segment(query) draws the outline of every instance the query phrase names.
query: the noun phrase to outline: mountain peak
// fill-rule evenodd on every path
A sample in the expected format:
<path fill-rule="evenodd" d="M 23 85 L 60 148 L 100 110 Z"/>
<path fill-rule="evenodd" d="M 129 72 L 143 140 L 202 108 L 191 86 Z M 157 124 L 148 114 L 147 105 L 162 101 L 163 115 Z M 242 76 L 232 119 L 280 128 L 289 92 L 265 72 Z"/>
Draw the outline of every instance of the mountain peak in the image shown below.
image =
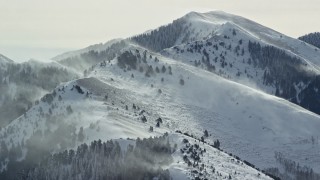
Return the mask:
<path fill-rule="evenodd" d="M 204 12 L 191 11 L 184 16 L 193 17 L 208 15 L 227 15 L 236 16 L 234 15 L 233 15 L 221 10 L 214 10 L 210 11 Z"/>
<path fill-rule="evenodd" d="M 201 13 L 200 12 L 192 11 L 188 13 L 183 17 L 196 17 L 200 15 Z"/>
<path fill-rule="evenodd" d="M 216 22 L 218 19 L 219 21 L 220 22 L 225 22 L 234 20 L 235 18 L 239 18 L 246 19 L 239 16 L 234 15 L 220 10 L 214 10 L 216 11 L 200 12 L 192 11 L 188 13 L 184 16 L 184 18 L 189 19 L 195 19 L 206 20 L 212 22 Z M 225 21 L 222 21 L 223 20 Z"/>

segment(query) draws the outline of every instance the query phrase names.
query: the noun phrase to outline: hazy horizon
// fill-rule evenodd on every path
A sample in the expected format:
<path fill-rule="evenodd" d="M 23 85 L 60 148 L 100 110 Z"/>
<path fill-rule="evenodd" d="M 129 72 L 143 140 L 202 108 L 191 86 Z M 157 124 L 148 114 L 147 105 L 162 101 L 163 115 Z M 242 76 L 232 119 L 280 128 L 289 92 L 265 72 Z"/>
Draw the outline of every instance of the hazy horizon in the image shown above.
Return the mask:
<path fill-rule="evenodd" d="M 319 31 L 320 25 L 313 20 L 320 17 L 320 2 L 315 0 L 311 0 L 306 3 L 296 0 L 269 1 L 251 0 L 244 0 L 240 2 L 236 2 L 229 0 L 208 0 L 198 1 L 194 0 L 156 1 L 140 0 L 134 1 L 122 0 L 92 1 L 86 0 L 78 1 L 74 0 L 66 1 L 58 0 L 54 1 L 32 0 L 26 1 L 12 0 L 10 1 L 0 0 L 0 18 L 1 22 L 0 26 L 1 30 L 0 37 L 0 53 L 18 62 L 26 61 L 32 58 L 45 61 L 57 55 L 67 51 L 80 49 L 93 44 L 103 43 L 115 38 L 124 38 L 150 30 L 171 22 L 173 20 L 178 18 L 191 11 L 205 12 L 215 10 L 219 10 L 245 17 L 280 32 L 295 38 L 312 32 Z"/>

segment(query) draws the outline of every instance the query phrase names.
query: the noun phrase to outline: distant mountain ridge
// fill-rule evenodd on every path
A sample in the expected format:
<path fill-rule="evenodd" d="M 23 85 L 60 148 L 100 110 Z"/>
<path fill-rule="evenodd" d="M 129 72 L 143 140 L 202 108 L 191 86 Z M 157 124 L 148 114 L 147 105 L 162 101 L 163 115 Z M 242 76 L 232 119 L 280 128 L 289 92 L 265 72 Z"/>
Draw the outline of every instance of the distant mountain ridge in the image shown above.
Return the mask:
<path fill-rule="evenodd" d="M 111 45 L 122 40 L 123 39 L 114 39 L 104 43 L 102 43 L 88 46 L 87 48 L 82 49 L 69 52 L 64 53 L 56 56 L 50 59 L 57 61 L 61 60 L 82 54 L 93 50 L 96 51 L 101 51 L 107 49 Z"/>

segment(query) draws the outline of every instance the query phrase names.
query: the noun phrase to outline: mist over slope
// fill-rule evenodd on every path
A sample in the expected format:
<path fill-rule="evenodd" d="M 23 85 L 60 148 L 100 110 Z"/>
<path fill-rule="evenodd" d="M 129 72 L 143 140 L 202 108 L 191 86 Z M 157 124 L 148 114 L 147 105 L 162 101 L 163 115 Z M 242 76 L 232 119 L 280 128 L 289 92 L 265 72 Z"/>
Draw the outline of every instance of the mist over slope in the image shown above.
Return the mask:
<path fill-rule="evenodd" d="M 78 76 L 75 72 L 71 71 L 67 68 L 60 65 L 56 63 L 44 63 L 31 60 L 27 62 L 23 63 L 17 63 L 1 55 L 0 64 L 0 92 L 1 90 L 0 99 L 0 127 L 4 126 L 23 114 L 32 107 L 36 100 L 40 99 L 43 95 L 50 91 L 62 82 L 68 81 Z"/>

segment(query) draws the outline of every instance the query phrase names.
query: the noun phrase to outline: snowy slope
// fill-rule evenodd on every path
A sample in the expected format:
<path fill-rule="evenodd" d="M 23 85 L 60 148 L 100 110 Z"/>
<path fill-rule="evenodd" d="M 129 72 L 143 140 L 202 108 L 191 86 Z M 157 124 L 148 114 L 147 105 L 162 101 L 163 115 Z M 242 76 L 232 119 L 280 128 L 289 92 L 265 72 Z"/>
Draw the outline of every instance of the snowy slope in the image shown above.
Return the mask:
<path fill-rule="evenodd" d="M 253 88 L 259 89 L 271 94 L 275 94 L 276 86 L 264 85 L 263 80 L 264 69 L 256 67 L 253 62 L 248 63 L 249 59 L 251 59 L 248 47 L 249 41 L 254 41 L 254 39 L 250 37 L 239 29 L 229 24 L 225 24 L 218 30 L 220 35 L 215 35 L 208 39 L 179 45 L 164 50 L 160 53 L 167 57 L 207 70 L 227 79 L 235 81 Z M 209 58 L 208 61 L 212 68 L 206 66 L 207 60 L 204 54 L 207 53 Z M 233 29 L 236 33 L 236 35 L 232 35 Z M 233 37 L 231 38 L 224 38 L 224 36 Z"/>
<path fill-rule="evenodd" d="M 114 88 L 94 78 L 88 78 L 71 82 L 59 87 L 55 90 L 55 94 L 50 106 L 48 102 L 42 101 L 23 116 L 13 122 L 6 128 L 2 130 L 0 134 L 1 140 L 7 144 L 9 149 L 13 149 L 12 145 L 17 147 L 22 147 L 22 151 L 21 156 L 16 157 L 19 161 L 26 158 L 26 152 L 33 150 L 26 148 L 32 134 L 39 131 L 43 133 L 58 131 L 61 125 L 67 126 L 73 124 L 77 134 L 80 130 L 80 126 L 84 128 L 85 139 L 84 142 L 90 142 L 97 139 L 108 140 L 122 138 L 146 138 L 153 135 L 160 135 L 171 129 L 165 128 L 158 128 L 153 132 L 148 131 L 149 124 L 153 126 L 153 122 L 144 124 L 137 118 L 139 111 L 133 113 L 124 109 L 122 102 L 126 102 L 130 101 L 126 97 L 126 91 Z M 199 144 L 200 147 L 207 150 L 201 158 L 201 162 L 205 163 L 207 170 L 203 171 L 203 176 L 212 179 L 227 177 L 231 174 L 234 179 L 252 179 L 257 178 L 266 179 L 270 178 L 241 162 L 233 160 L 234 158 L 208 145 L 203 145 Z M 188 167 L 187 163 L 183 163 L 183 154 L 178 150 L 185 147 L 181 140 L 186 138 L 193 144 L 194 139 L 180 134 L 171 134 L 170 138 L 171 144 L 178 144 L 177 151 L 173 154 L 174 162 L 168 167 L 174 179 L 187 179 L 200 175 L 189 172 L 196 170 L 200 169 Z M 58 143 L 51 148 L 52 152 L 58 152 L 62 150 L 62 144 Z M 74 87 L 77 83 L 84 92 L 89 92 L 89 95 L 79 93 Z M 59 116 L 61 122 L 51 122 L 53 118 L 45 118 L 49 113 L 51 117 Z M 66 108 L 70 105 L 73 110 L 73 115 L 67 115 Z M 67 148 L 75 147 L 83 142 L 76 141 L 74 146 L 68 146 Z M 2 165 L 1 169 L 5 170 L 8 158 Z M 155 115 L 147 112 L 146 115 L 148 119 Z M 48 137 L 44 136 L 42 141 L 49 145 L 47 141 Z M 105 94 L 109 96 L 105 100 Z M 59 97 L 60 95 L 62 100 L 58 101 Z M 139 103 L 134 104 L 138 107 Z M 65 136 L 61 133 L 60 136 Z"/>
<path fill-rule="evenodd" d="M 245 158 L 262 168 L 266 168 L 276 163 L 273 157 L 275 151 L 280 151 L 286 153 L 290 158 L 295 160 L 302 164 L 310 164 L 315 170 L 319 170 L 317 151 L 318 145 L 314 146 L 310 141 L 312 136 L 316 137 L 320 135 L 318 129 L 320 122 L 319 116 L 289 102 L 285 100 L 274 97 L 243 85 L 226 80 L 211 73 L 183 63 L 156 55 L 160 60 L 159 64 L 155 63 L 153 59 L 148 59 L 148 65 L 161 67 L 162 65 L 171 66 L 173 75 L 157 73 L 149 78 L 145 77 L 144 73 L 136 72 L 124 72 L 115 66 L 117 64 L 107 65 L 107 68 L 101 67 L 93 71 L 93 75 L 118 88 L 128 90 L 133 94 L 132 98 L 140 98 L 146 108 L 151 109 L 150 111 L 157 111 L 165 121 L 166 126 L 173 130 L 179 130 L 200 136 L 205 128 L 211 133 L 214 138 L 220 139 L 223 143 L 222 147 L 228 151 Z M 182 87 L 179 83 L 179 79 L 184 79 L 185 84 Z M 158 94 L 158 89 L 161 89 L 162 93 Z M 163 76 L 165 82 L 160 82 Z M 301 153 L 309 157 L 306 159 Z M 110 81 L 111 77 L 115 81 Z M 133 73 L 134 78 L 130 77 Z M 213 142 L 214 139 L 208 139 Z"/>
<path fill-rule="evenodd" d="M 261 90 L 269 94 L 284 98 L 313 112 L 319 114 L 318 108 L 318 103 L 314 100 L 311 104 L 306 103 L 305 97 L 317 98 L 317 93 L 309 90 L 309 84 L 316 84 L 315 79 L 319 74 L 318 70 L 317 59 L 319 52 L 312 47 L 295 39 L 286 36 L 244 18 L 221 12 L 198 13 L 192 12 L 183 17 L 189 24 L 186 31 L 199 36 L 190 38 L 196 41 L 188 41 L 160 51 L 162 55 L 209 71 L 227 79 L 237 82 L 255 89 Z M 299 52 L 293 49 L 298 48 Z"/>

